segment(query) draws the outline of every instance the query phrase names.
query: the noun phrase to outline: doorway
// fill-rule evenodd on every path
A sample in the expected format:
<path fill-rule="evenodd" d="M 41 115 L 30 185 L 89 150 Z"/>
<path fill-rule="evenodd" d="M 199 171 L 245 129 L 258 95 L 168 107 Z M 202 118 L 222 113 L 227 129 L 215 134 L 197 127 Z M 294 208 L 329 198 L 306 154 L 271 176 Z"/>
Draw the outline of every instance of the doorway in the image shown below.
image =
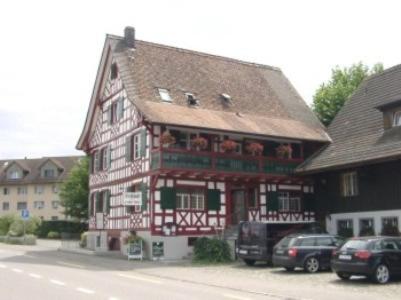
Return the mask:
<path fill-rule="evenodd" d="M 232 190 L 231 195 L 232 204 L 231 209 L 231 217 L 232 215 L 231 221 L 232 225 L 237 225 L 241 221 L 245 221 L 248 219 L 247 212 L 246 198 L 246 194 L 245 190 L 241 189 L 237 190 Z"/>

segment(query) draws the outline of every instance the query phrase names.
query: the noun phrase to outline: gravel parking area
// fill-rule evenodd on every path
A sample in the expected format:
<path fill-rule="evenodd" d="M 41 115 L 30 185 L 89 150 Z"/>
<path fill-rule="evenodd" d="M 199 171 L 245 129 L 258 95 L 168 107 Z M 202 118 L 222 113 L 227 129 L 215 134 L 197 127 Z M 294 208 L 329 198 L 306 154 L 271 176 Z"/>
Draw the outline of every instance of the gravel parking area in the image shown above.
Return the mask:
<path fill-rule="evenodd" d="M 323 299 L 328 300 L 333 299 L 364 299 L 368 300 L 372 299 L 400 299 L 401 291 L 401 279 L 394 280 L 390 283 L 384 286 L 375 284 L 364 278 L 354 278 L 350 281 L 343 281 L 337 278 L 335 274 L 329 271 L 325 271 L 314 274 L 309 274 L 305 273 L 301 270 L 292 272 L 287 272 L 283 269 L 269 267 L 265 265 L 257 265 L 251 268 L 239 262 L 234 264 L 215 266 L 192 266 L 194 265 L 160 267 L 143 269 L 142 272 L 156 276 L 174 278 L 178 280 L 196 282 L 206 285 L 229 287 L 233 289 L 247 291 L 257 294 L 263 294 L 270 297 L 280 299 Z"/>

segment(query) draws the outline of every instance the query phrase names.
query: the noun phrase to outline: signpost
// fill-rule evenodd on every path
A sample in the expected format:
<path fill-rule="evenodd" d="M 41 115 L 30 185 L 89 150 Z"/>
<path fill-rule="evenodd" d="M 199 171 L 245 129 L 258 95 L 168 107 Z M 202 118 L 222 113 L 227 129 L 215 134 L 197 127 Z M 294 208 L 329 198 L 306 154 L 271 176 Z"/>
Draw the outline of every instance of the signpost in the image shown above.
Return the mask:
<path fill-rule="evenodd" d="M 25 209 L 24 209 L 22 210 L 21 211 L 21 217 L 23 221 L 23 229 L 24 243 L 25 243 L 26 227 L 26 222 L 29 218 L 30 217 L 29 210 Z"/>
<path fill-rule="evenodd" d="M 142 192 L 138 191 L 140 192 L 125 192 L 124 195 L 124 205 L 127 206 L 141 206 L 142 204 Z"/>

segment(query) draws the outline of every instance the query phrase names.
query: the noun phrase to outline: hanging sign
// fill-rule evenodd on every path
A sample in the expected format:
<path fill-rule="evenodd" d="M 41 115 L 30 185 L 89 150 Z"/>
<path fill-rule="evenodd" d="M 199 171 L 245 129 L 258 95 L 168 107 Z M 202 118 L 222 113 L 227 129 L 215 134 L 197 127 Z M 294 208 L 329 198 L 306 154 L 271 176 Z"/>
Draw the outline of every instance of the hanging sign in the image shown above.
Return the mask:
<path fill-rule="evenodd" d="M 138 191 L 140 192 L 125 192 L 124 195 L 124 205 L 127 206 L 141 206 L 142 204 L 142 192 Z"/>

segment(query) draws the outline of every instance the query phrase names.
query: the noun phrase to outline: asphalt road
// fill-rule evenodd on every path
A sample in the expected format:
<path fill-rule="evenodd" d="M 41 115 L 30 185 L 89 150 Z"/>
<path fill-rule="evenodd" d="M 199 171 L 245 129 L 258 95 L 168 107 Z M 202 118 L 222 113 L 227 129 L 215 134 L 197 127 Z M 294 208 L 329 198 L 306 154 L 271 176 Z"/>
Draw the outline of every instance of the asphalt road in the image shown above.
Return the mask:
<path fill-rule="evenodd" d="M 90 257 L 84 255 L 65 253 L 42 247 L 13 246 L 0 244 L 0 299 L 9 300 L 27 299 L 32 300 L 95 299 L 117 300 L 130 299 L 235 299 L 240 300 L 253 299 L 273 299 L 268 296 L 239 291 L 228 288 L 221 288 L 174 279 L 162 278 L 151 275 L 147 275 L 140 271 L 145 268 L 151 268 L 155 264 L 148 265 L 139 263 L 140 267 L 137 272 L 134 267 L 136 262 L 127 262 L 115 259 L 108 259 L 96 256 Z"/>

